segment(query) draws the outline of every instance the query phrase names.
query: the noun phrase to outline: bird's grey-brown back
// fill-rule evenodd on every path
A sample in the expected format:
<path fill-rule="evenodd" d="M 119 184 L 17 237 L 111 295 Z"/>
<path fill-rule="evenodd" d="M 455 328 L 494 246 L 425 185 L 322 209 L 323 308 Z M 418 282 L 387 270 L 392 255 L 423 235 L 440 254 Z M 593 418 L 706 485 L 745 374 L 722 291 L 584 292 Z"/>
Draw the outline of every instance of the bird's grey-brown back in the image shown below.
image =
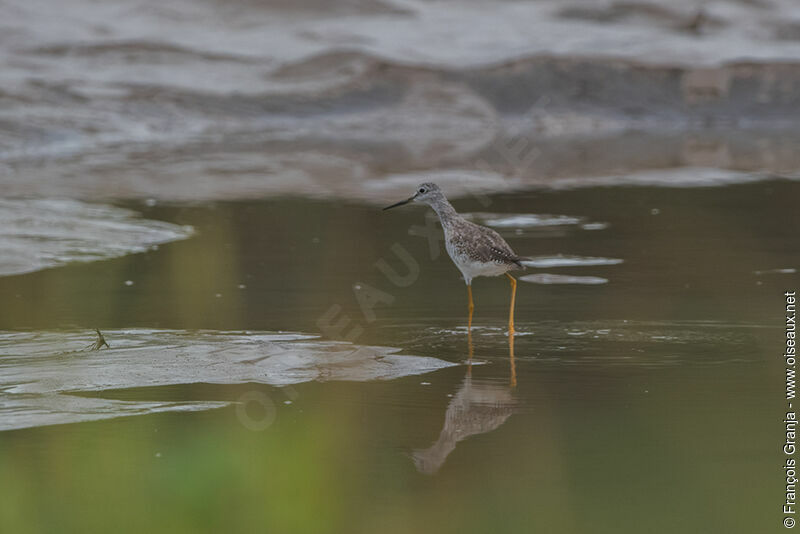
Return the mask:
<path fill-rule="evenodd" d="M 494 230 L 468 221 L 459 216 L 457 221 L 453 223 L 448 236 L 448 241 L 456 253 L 466 256 L 472 261 L 484 263 L 492 262 L 505 265 L 511 270 L 526 269 L 521 262 L 525 258 L 518 256 L 503 238 Z M 449 229 L 445 228 L 446 235 Z"/>

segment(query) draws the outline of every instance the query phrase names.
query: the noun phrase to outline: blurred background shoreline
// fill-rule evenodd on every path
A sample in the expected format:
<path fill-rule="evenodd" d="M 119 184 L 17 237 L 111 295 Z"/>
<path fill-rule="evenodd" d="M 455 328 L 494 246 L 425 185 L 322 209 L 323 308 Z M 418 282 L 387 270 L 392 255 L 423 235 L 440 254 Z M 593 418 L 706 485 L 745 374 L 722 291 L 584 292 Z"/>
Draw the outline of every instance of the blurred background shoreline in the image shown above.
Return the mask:
<path fill-rule="evenodd" d="M 347 0 L 334 2 L 178 1 L 166 5 L 149 0 L 47 2 L 4 1 L 0 30 L 0 181 L 6 196 L 66 197 L 84 200 L 156 199 L 183 203 L 289 195 L 346 197 L 379 202 L 429 177 L 456 186 L 470 179 L 491 191 L 572 185 L 603 179 L 606 185 L 636 182 L 644 172 L 648 182 L 710 185 L 773 177 L 798 178 L 800 126 L 800 8 L 789 0 L 741 0 L 669 2 L 510 1 L 487 4 L 462 0 L 436 2 Z M 522 146 L 530 157 L 522 168 L 501 153 L 510 146 Z"/>

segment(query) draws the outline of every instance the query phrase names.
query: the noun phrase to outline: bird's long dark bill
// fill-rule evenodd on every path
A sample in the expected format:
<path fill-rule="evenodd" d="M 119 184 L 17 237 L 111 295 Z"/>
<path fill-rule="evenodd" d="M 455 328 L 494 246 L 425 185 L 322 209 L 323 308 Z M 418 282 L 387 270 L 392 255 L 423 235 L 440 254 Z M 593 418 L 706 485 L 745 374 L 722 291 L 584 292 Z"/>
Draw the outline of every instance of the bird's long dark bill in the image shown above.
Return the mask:
<path fill-rule="evenodd" d="M 384 211 L 390 209 L 403 205 L 404 205 L 412 201 L 414 197 L 411 197 L 411 198 L 401 201 L 387 207 L 383 208 Z"/>

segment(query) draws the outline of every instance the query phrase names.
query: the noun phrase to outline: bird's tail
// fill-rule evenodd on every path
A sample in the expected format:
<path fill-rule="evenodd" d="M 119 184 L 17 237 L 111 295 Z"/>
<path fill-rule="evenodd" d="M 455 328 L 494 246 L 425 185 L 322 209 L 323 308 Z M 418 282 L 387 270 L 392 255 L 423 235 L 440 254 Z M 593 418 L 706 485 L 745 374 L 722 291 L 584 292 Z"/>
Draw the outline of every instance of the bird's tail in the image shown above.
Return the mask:
<path fill-rule="evenodd" d="M 533 261 L 534 260 L 530 257 L 520 256 L 516 256 L 514 259 L 515 264 L 517 265 L 519 270 L 524 270 L 528 267 L 526 266 L 525 262 Z"/>

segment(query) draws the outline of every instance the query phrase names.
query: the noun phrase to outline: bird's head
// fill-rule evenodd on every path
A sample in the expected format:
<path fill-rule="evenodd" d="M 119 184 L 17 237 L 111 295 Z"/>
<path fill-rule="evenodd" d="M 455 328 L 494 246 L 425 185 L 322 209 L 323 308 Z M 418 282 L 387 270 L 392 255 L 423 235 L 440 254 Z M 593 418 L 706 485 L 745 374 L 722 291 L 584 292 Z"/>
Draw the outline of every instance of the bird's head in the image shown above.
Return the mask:
<path fill-rule="evenodd" d="M 439 187 L 434 183 L 421 183 L 416 189 L 413 195 L 407 199 L 384 208 L 382 209 L 386 210 L 413 202 L 417 202 L 430 205 L 444 198 L 444 196 Z"/>

